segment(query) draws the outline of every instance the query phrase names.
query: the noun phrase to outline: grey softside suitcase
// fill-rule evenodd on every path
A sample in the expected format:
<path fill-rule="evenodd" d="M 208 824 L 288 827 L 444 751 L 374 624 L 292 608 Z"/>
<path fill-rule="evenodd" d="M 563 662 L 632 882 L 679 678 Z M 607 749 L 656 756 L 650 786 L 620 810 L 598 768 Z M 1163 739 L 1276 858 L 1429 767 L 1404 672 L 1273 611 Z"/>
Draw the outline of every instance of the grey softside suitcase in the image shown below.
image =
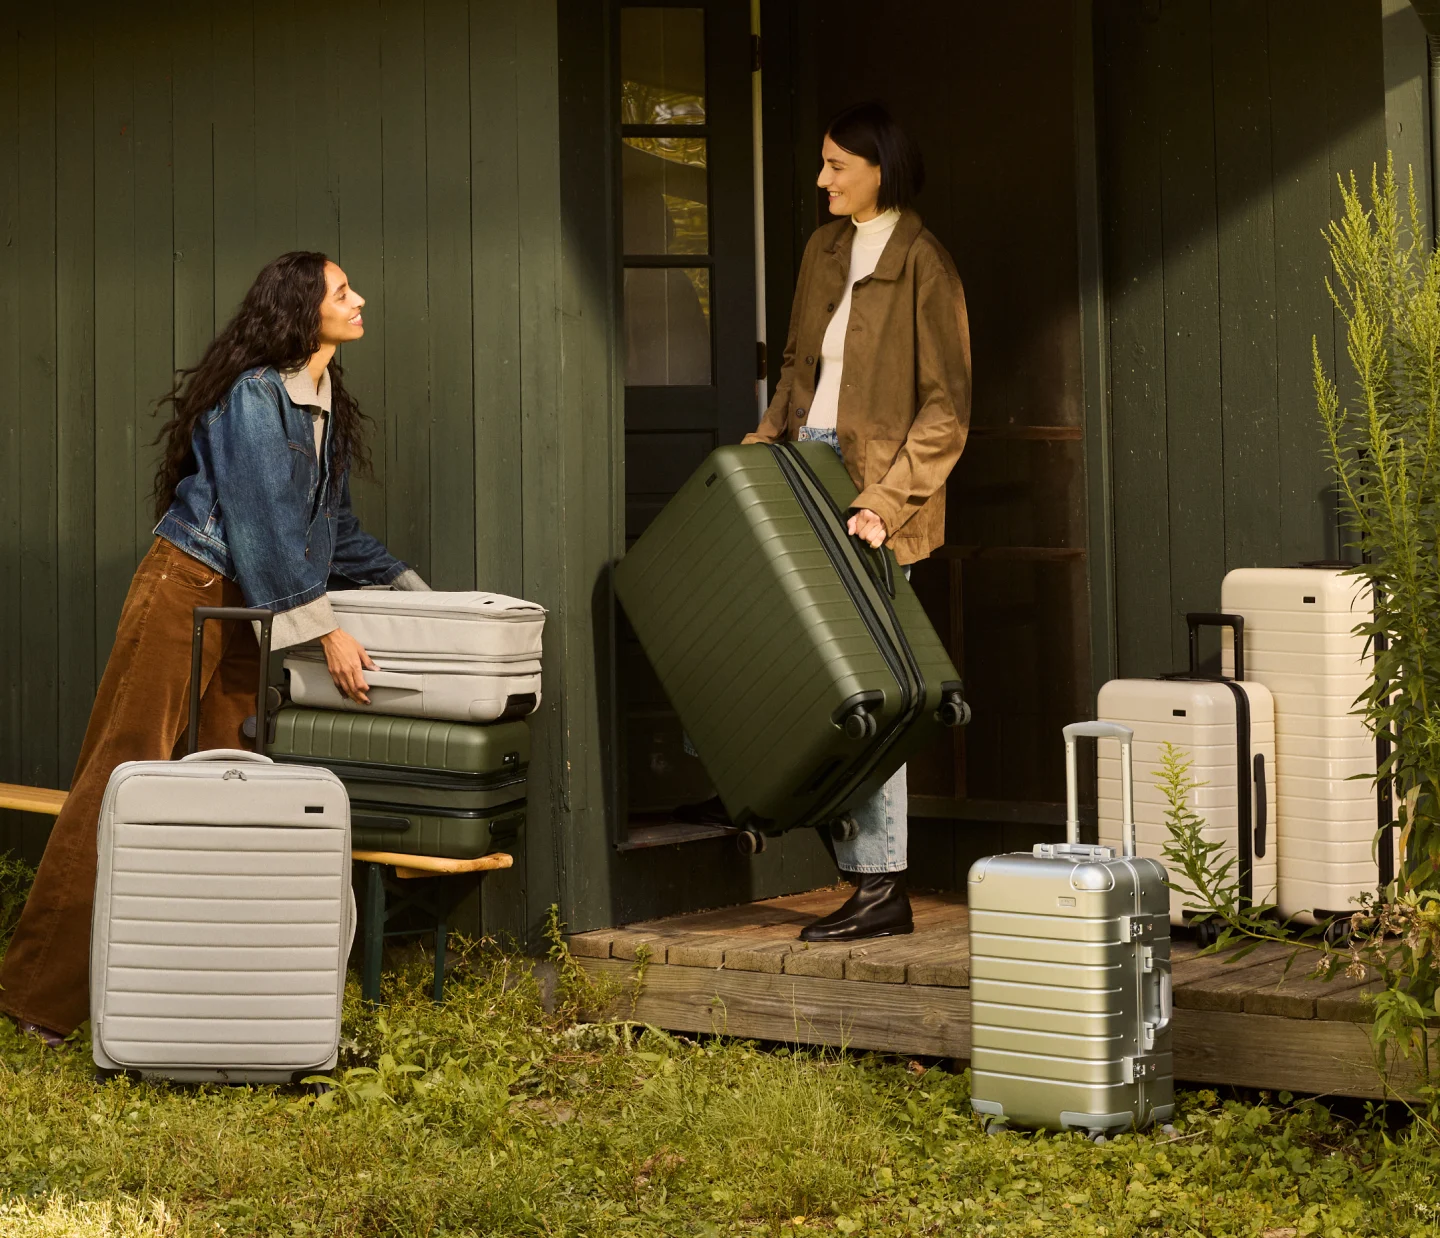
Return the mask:
<path fill-rule="evenodd" d="M 1171 1025 L 1170 899 L 1165 868 L 1156 860 L 1136 857 L 1130 729 L 1104 720 L 1066 726 L 1067 843 L 1038 845 L 1031 851 L 980 858 L 970 870 L 968 886 L 971 943 L 972 1049 L 972 1107 L 993 1124 L 1080 1130 L 1094 1137 L 1169 1121 L 1174 1107 Z M 1117 858 L 1110 848 L 1079 844 L 1075 741 L 1080 735 L 1120 740 L 1126 853 Z"/>
<path fill-rule="evenodd" d="M 822 443 L 720 447 L 683 486 L 615 568 L 614 586 L 639 640 L 748 850 L 760 847 L 763 834 L 833 821 L 873 792 L 917 751 L 969 717 L 958 673 L 890 552 L 876 552 L 846 532 L 847 511 L 858 493 L 833 449 Z"/>
<path fill-rule="evenodd" d="M 513 844 L 524 822 L 530 742 L 528 722 L 523 719 L 486 725 L 289 707 L 279 711 L 271 750 L 283 762 L 326 767 L 341 778 L 350 796 L 353 848 L 461 859 L 476 858 Z"/>
<path fill-rule="evenodd" d="M 196 608 L 188 756 L 179 761 L 129 762 L 116 767 L 107 787 L 98 822 L 98 859 L 90 963 L 93 1057 L 98 1068 L 182 1081 L 287 1082 L 334 1066 L 337 1058 L 346 963 L 354 931 L 348 798 L 338 776 L 324 769 L 273 763 L 263 752 L 271 613 L 241 608 Z M 204 625 L 210 619 L 261 622 L 261 678 L 256 753 L 234 750 L 195 751 L 199 715 L 198 683 Z"/>

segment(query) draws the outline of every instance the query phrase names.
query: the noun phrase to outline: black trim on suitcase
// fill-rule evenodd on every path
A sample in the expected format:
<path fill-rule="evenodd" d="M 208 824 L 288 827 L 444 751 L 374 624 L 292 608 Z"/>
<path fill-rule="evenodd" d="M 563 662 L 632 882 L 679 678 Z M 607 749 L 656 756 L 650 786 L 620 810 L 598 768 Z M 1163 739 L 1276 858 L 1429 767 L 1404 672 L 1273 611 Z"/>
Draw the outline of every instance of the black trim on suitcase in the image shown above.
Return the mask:
<path fill-rule="evenodd" d="M 472 810 L 430 806 L 418 806 L 356 800 L 352 802 L 352 824 L 362 824 L 362 816 L 366 814 L 380 814 L 390 817 L 405 819 L 405 824 L 394 828 L 409 828 L 411 817 L 431 817 L 466 821 L 496 818 L 512 818 L 525 810 L 525 800 L 518 800 L 488 809 Z"/>
<path fill-rule="evenodd" d="M 865 754 L 861 765 L 851 765 L 851 775 L 840 790 L 827 793 L 806 816 L 818 824 L 867 778 L 878 762 L 919 713 L 925 698 L 924 677 L 900 626 L 884 586 L 875 580 L 869 563 L 865 565 L 896 634 L 892 637 L 878 616 L 830 520 L 826 519 L 813 495 L 800 477 L 802 473 L 828 504 L 832 520 L 843 522 L 843 514 L 793 443 L 770 444 L 781 473 L 797 499 L 797 504 L 811 525 L 899 687 L 902 705 L 890 725 Z"/>
<path fill-rule="evenodd" d="M 440 771 L 431 769 L 373 763 L 363 763 L 305 755 L 284 754 L 284 762 L 327 768 L 347 782 L 398 783 L 419 789 L 451 792 L 484 791 L 524 785 L 526 781 L 525 775 L 516 776 L 518 766 L 491 774 L 468 773 L 461 771 Z"/>
<path fill-rule="evenodd" d="M 254 749 L 257 754 L 264 755 L 269 734 L 267 710 L 269 704 L 268 679 L 273 613 L 264 609 L 228 607 L 195 607 L 192 613 L 192 654 L 187 751 L 193 754 L 198 748 L 204 629 L 206 621 L 248 621 L 259 623 L 259 676 Z"/>
<path fill-rule="evenodd" d="M 1239 895 L 1243 906 L 1253 905 L 1253 867 L 1255 854 L 1264 855 L 1264 808 L 1257 822 L 1252 792 L 1257 778 L 1260 789 L 1260 804 L 1264 806 L 1263 754 L 1257 754 L 1257 762 L 1252 764 L 1250 748 L 1251 724 L 1249 698 L 1241 684 L 1244 679 L 1243 643 L 1244 620 L 1241 615 L 1193 612 L 1186 615 L 1190 664 L 1188 673 L 1164 677 L 1168 679 L 1224 683 L 1235 698 L 1236 712 L 1237 806 L 1237 850 L 1239 865 Z M 1227 627 L 1233 633 L 1234 677 L 1203 675 L 1199 668 L 1199 628 L 1207 626 Z M 1252 830 L 1256 836 L 1252 847 Z"/>

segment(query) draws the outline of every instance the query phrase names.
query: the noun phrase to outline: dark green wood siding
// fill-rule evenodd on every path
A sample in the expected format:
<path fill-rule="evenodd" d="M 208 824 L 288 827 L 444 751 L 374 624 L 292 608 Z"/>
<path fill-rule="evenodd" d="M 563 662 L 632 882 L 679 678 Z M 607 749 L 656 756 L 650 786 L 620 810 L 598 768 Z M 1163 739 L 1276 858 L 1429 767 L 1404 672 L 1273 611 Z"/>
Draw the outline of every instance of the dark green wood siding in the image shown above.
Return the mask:
<path fill-rule="evenodd" d="M 532 934 L 550 901 L 589 898 L 584 881 L 561 879 L 560 865 L 585 868 L 577 838 L 606 839 L 600 779 L 593 593 L 615 551 L 616 513 L 610 446 L 610 293 L 573 254 L 562 218 L 558 25 L 554 6 L 486 0 L 325 3 L 304 13 L 278 1 L 31 7 L 0 22 L 0 587 L 0 780 L 66 786 L 130 577 L 150 538 L 156 404 L 176 367 L 193 363 L 265 261 L 290 248 L 321 248 L 339 261 L 367 300 L 367 337 L 344 352 L 347 377 L 370 418 L 375 480 L 356 482 L 356 504 L 366 525 L 440 589 L 484 588 L 530 596 L 548 606 L 546 703 L 538 717 L 529 846 L 515 871 L 490 880 L 488 926 Z M 37 858 L 47 830 L 43 819 L 6 816 L 0 841 Z"/>
<path fill-rule="evenodd" d="M 1328 261 L 1321 231 L 1337 211 L 1336 174 L 1369 177 L 1374 162 L 1384 160 L 1386 104 L 1380 0 L 1165 1 L 1151 6 L 1120 0 L 1100 7 L 1097 42 L 1107 282 L 1119 673 L 1143 676 L 1176 669 L 1185 655 L 1184 613 L 1218 608 L 1221 579 L 1229 568 L 1335 557 L 1338 539 L 1311 384 L 1311 338 L 1316 335 L 1327 367 L 1335 365 L 1338 336 L 1324 283 Z"/>

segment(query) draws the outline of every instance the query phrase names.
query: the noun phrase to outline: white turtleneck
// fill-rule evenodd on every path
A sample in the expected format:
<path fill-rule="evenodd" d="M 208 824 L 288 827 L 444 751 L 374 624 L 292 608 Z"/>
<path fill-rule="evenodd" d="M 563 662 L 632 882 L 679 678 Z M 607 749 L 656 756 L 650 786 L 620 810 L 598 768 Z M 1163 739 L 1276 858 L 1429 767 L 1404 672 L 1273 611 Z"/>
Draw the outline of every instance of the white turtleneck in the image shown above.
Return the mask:
<path fill-rule="evenodd" d="M 900 217 L 900 211 L 892 209 L 864 222 L 856 222 L 846 287 L 822 341 L 819 376 L 806 425 L 812 428 L 832 428 L 836 427 L 845 347 L 854 285 L 871 275 Z"/>

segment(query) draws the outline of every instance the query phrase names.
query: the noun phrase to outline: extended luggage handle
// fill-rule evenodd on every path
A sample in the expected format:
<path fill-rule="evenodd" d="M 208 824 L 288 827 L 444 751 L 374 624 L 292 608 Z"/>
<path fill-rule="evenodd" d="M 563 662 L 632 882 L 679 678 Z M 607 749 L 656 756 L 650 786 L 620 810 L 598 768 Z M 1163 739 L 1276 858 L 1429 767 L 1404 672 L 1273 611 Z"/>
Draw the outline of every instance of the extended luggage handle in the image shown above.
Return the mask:
<path fill-rule="evenodd" d="M 1189 676 L 1200 677 L 1198 635 L 1202 627 L 1215 627 L 1230 628 L 1233 638 L 1233 679 L 1238 682 L 1244 681 L 1243 637 L 1245 620 L 1241 615 L 1215 612 L 1191 612 L 1186 615 L 1189 655 Z"/>
<path fill-rule="evenodd" d="M 1123 855 L 1135 856 L 1137 844 L 1134 809 L 1132 752 L 1133 730 L 1123 724 L 1102 720 L 1072 723 L 1064 727 L 1067 788 L 1066 834 L 1068 844 L 1079 844 L 1078 782 L 1076 742 L 1080 737 L 1114 738 L 1121 744 L 1122 824 Z"/>
<path fill-rule="evenodd" d="M 197 607 L 193 609 L 192 652 L 187 750 L 192 756 L 198 752 L 198 746 L 204 629 L 207 620 L 257 622 L 259 626 L 259 675 L 257 695 L 255 754 L 263 756 L 268 734 L 268 677 L 273 617 L 273 612 L 263 609 L 239 607 Z"/>

